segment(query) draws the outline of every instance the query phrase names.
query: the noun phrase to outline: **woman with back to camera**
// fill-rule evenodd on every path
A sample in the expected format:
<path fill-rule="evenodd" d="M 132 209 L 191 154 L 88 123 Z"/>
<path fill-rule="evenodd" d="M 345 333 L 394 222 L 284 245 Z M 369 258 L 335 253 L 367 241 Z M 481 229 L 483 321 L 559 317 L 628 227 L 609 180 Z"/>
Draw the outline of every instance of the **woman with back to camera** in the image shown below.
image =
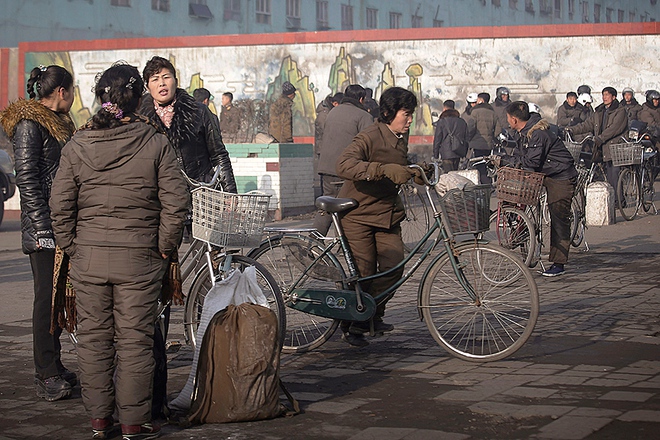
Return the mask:
<path fill-rule="evenodd" d="M 76 375 L 63 366 L 60 357 L 61 347 L 59 339 L 63 329 L 56 325 L 54 333 L 50 334 L 51 320 L 51 303 L 55 250 L 48 202 L 51 192 L 51 184 L 59 164 L 61 149 L 70 140 L 75 127 L 68 114 L 74 100 L 73 76 L 61 66 L 36 67 L 31 72 L 27 84 L 28 100 L 19 100 L 11 104 L 0 115 L 4 131 L 12 139 L 15 161 L 16 183 L 20 193 L 22 244 L 23 252 L 29 255 L 34 281 L 34 299 L 32 320 L 35 381 L 38 396 L 48 401 L 53 401 L 69 397 L 77 380 Z"/>
<path fill-rule="evenodd" d="M 91 417 L 93 438 L 107 438 L 114 425 L 113 413 L 116 409 L 124 439 L 144 439 L 158 437 L 161 428 L 151 422 L 152 381 L 154 373 L 153 338 L 157 304 L 167 260 L 179 243 L 188 200 L 186 184 L 177 166 L 175 153 L 167 138 L 145 118 L 135 113 L 145 86 L 136 67 L 116 63 L 102 74 L 95 87 L 95 96 L 102 106 L 84 128 L 78 131 L 62 152 L 61 164 L 54 181 L 51 203 L 53 227 L 58 245 L 71 257 L 70 277 L 75 290 L 78 315 L 78 359 L 81 372 L 83 402 Z"/>

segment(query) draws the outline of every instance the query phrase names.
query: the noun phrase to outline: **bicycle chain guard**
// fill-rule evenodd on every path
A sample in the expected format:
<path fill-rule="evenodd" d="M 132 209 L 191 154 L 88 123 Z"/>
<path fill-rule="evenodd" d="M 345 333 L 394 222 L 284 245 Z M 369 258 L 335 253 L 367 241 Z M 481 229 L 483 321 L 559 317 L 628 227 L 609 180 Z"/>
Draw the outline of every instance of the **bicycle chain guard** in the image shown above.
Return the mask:
<path fill-rule="evenodd" d="M 292 308 L 306 313 L 329 318 L 350 321 L 366 321 L 372 318 L 376 310 L 376 304 L 373 298 L 367 294 L 362 294 L 361 297 L 364 308 L 363 312 L 358 312 L 357 307 L 358 304 L 356 292 L 348 290 L 320 289 L 311 289 L 303 288 L 293 290 L 291 300 L 286 301 L 285 305 Z"/>

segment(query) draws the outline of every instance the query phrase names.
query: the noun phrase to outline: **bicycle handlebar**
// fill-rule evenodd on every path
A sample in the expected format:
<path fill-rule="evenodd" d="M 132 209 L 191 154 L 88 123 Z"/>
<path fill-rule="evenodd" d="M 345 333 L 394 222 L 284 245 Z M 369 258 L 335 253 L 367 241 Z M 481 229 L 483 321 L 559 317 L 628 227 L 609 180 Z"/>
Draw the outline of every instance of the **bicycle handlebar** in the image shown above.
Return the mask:
<path fill-rule="evenodd" d="M 426 175 L 425 171 L 421 166 L 416 164 L 411 164 L 407 166 L 413 169 L 417 169 L 421 171 L 421 177 L 425 184 L 426 185 L 431 187 L 436 185 L 439 179 L 440 173 L 440 168 L 438 162 L 433 162 L 429 163 L 434 167 L 434 177 L 433 181 L 429 181 Z"/>
<path fill-rule="evenodd" d="M 181 172 L 184 178 L 190 187 L 195 188 L 203 187 L 212 188 L 216 188 L 218 185 L 219 177 L 221 173 L 221 169 L 218 165 L 211 179 L 208 183 L 206 182 L 201 182 L 191 178 L 181 169 Z"/>

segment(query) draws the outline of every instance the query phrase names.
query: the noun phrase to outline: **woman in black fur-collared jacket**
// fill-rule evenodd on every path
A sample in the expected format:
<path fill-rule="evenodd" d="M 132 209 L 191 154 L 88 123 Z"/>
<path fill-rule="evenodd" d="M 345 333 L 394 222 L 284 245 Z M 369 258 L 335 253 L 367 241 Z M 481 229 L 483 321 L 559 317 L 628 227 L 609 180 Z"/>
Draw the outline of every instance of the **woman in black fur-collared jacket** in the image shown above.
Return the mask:
<path fill-rule="evenodd" d="M 0 115 L 0 120 L 6 133 L 12 141 L 14 150 L 17 187 L 20 193 L 22 244 L 23 253 L 29 255 L 34 281 L 34 297 L 32 323 L 36 394 L 50 402 L 68 397 L 77 381 L 76 375 L 63 366 L 60 357 L 61 348 L 59 339 L 62 329 L 58 326 L 50 334 L 51 320 L 51 302 L 53 274 L 55 257 L 55 245 L 51 223 L 49 203 L 52 182 L 59 165 L 61 149 L 71 137 L 75 127 L 68 114 L 74 100 L 74 88 L 72 74 L 61 66 L 53 65 L 33 68 L 27 82 L 28 100 L 21 99 L 9 105 Z"/>
<path fill-rule="evenodd" d="M 213 167 L 221 166 L 221 182 L 224 190 L 233 193 L 237 190 L 229 155 L 222 140 L 218 120 L 205 105 L 197 102 L 184 90 L 177 87 L 176 70 L 169 61 L 161 57 L 155 56 L 146 65 L 143 71 L 143 76 L 149 93 L 143 96 L 140 112 L 159 126 L 165 133 L 176 151 L 179 164 L 188 176 L 196 180 L 206 180 Z"/>

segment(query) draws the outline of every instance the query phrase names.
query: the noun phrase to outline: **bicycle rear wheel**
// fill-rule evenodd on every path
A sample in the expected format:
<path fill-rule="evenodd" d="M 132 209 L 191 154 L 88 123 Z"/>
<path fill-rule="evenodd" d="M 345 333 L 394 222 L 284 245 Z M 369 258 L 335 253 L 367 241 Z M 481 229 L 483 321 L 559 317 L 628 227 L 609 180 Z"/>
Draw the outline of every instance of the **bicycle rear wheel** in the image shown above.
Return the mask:
<path fill-rule="evenodd" d="M 406 215 L 401 223 L 402 237 L 405 252 L 409 253 L 428 231 L 430 223 L 429 208 L 418 187 L 412 184 L 405 184 L 400 186 L 399 194 L 404 205 Z"/>
<path fill-rule="evenodd" d="M 434 339 L 452 355 L 467 361 L 482 362 L 500 360 L 513 354 L 528 340 L 534 329 L 539 314 L 539 302 L 537 286 L 529 269 L 511 252 L 492 244 L 468 243 L 455 248 L 456 262 L 466 280 L 474 291 L 476 298 L 471 298 L 458 280 L 450 260 L 453 256 L 445 253 L 433 262 L 423 277 L 419 305 L 425 322 Z"/>
<path fill-rule="evenodd" d="M 584 195 L 580 193 L 576 193 L 571 202 L 571 245 L 578 248 L 584 240 L 585 230 L 585 224 L 583 220 L 584 216 L 585 208 Z"/>
<path fill-rule="evenodd" d="M 629 221 L 634 219 L 637 214 L 641 195 L 640 192 L 639 180 L 636 172 L 628 167 L 624 167 L 620 173 L 617 184 L 617 196 L 619 205 L 619 209 L 624 219 Z"/>
<path fill-rule="evenodd" d="M 527 266 L 531 266 L 535 264 L 535 253 L 537 245 L 536 240 L 534 223 L 525 212 L 512 207 L 502 207 L 499 212 L 492 213 L 490 220 L 490 226 L 489 230 L 483 233 L 483 238 L 493 243 L 498 243 L 503 247 L 514 252 Z"/>
<path fill-rule="evenodd" d="M 250 252 L 250 256 L 264 265 L 275 278 L 283 297 L 285 305 L 291 304 L 295 299 L 291 291 L 291 287 L 294 281 L 298 280 L 305 269 L 323 252 L 323 243 L 304 235 L 294 234 L 271 238 L 265 242 L 257 249 Z M 283 353 L 301 353 L 309 351 L 322 345 L 332 336 L 338 327 L 339 321 L 329 318 L 309 314 L 286 306 L 286 320 L 287 325 L 283 345 Z M 300 288 L 313 288 L 330 289 L 341 288 L 345 272 L 340 263 L 334 254 L 329 254 L 317 262 L 296 286 Z"/>
<path fill-rule="evenodd" d="M 197 329 L 199 325 L 205 298 L 212 286 L 210 275 L 208 267 L 202 267 L 195 276 L 185 303 L 184 316 L 184 333 L 187 341 L 194 351 L 197 343 L 201 343 L 201 338 L 197 340 Z M 276 282 L 272 276 L 264 266 L 250 258 L 239 255 L 231 255 L 232 260 L 231 267 L 242 271 L 249 266 L 255 266 L 256 270 L 257 281 L 261 288 L 263 293 L 268 301 L 269 308 L 274 311 L 278 319 L 278 330 L 280 337 L 280 345 L 282 345 L 286 323 L 284 303 Z M 224 255 L 218 261 L 220 267 L 228 256 Z M 221 272 L 218 280 L 226 278 L 227 273 Z"/>
<path fill-rule="evenodd" d="M 654 186 L 653 173 L 650 164 L 645 163 L 642 169 L 643 175 L 643 188 L 642 195 L 643 205 L 644 212 L 648 213 L 654 206 L 653 202 L 655 193 Z"/>

